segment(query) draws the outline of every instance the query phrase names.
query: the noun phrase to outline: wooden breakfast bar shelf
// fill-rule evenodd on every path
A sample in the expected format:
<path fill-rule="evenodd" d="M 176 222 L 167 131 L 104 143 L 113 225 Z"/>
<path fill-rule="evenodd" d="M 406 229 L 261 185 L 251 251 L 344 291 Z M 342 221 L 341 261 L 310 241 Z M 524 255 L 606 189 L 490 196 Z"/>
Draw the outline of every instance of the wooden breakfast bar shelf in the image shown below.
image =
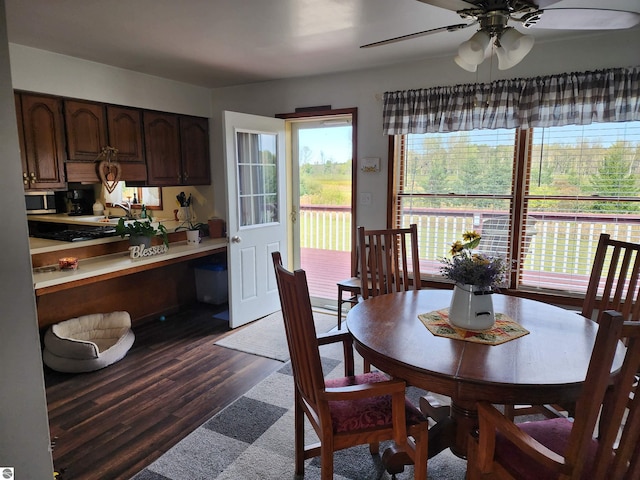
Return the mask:
<path fill-rule="evenodd" d="M 179 307 L 196 301 L 195 281 L 192 267 L 222 254 L 226 260 L 227 242 L 225 238 L 211 239 L 206 236 L 198 246 L 188 246 L 185 241 L 172 242 L 167 253 L 135 259 L 130 258 L 128 250 L 96 256 L 79 255 L 78 270 L 62 271 L 57 268 L 51 272 L 34 262 L 34 288 L 37 302 L 39 327 L 42 328 L 66 319 L 85 314 L 125 310 L 129 312 L 134 323 L 177 311 Z M 47 253 L 56 257 L 74 256 L 80 246 L 74 245 L 66 249 L 55 249 Z M 101 251 L 112 242 L 98 243 L 81 248 Z M 32 257 L 36 255 L 37 249 L 32 249 Z"/>

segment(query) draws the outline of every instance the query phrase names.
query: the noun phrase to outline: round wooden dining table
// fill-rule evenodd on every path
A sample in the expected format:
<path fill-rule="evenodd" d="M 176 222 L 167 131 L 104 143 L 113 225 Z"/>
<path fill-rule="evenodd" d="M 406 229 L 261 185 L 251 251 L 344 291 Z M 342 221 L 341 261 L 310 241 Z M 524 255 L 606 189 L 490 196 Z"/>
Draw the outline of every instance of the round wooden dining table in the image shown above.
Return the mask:
<path fill-rule="evenodd" d="M 452 291 L 448 290 L 418 290 L 371 297 L 352 308 L 347 315 L 347 326 L 353 337 L 356 350 L 375 367 L 414 386 L 451 397 L 451 406 L 446 416 L 429 430 L 429 457 L 448 447 L 458 456 L 466 458 L 466 444 L 469 433 L 477 427 L 476 401 L 482 400 L 497 404 L 549 404 L 574 402 L 579 395 L 587 370 L 598 327 L 596 323 L 574 312 L 548 304 L 512 296 L 493 294 L 494 312 L 505 314 L 531 333 L 498 345 L 489 345 L 437 336 L 431 333 L 418 317 L 422 314 L 449 307 Z M 613 369 L 621 367 L 617 359 Z"/>

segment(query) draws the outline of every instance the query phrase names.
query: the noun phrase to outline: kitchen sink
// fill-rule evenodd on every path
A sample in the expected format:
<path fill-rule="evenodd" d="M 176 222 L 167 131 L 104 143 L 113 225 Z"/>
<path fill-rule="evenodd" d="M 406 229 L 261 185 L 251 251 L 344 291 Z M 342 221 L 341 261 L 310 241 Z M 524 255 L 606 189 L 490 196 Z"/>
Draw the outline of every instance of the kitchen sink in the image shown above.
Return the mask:
<path fill-rule="evenodd" d="M 93 222 L 98 224 L 107 225 L 117 225 L 121 217 L 115 216 L 89 216 L 87 217 L 82 217 L 82 221 Z M 143 221 L 150 221 L 147 219 L 133 219 L 131 220 L 125 220 L 125 224 L 129 224 L 137 220 L 142 222 Z"/>

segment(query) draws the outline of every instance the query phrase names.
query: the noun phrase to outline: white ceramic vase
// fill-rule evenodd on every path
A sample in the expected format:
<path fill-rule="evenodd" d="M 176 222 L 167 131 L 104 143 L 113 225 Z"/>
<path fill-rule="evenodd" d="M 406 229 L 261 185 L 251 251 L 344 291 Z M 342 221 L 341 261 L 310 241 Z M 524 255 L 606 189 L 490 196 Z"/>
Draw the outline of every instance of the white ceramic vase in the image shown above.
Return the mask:
<path fill-rule="evenodd" d="M 472 285 L 460 285 L 456 284 L 454 288 L 449 310 L 449 322 L 453 325 L 460 328 L 477 331 L 490 329 L 494 325 L 495 319 L 491 292 L 479 287 Z"/>

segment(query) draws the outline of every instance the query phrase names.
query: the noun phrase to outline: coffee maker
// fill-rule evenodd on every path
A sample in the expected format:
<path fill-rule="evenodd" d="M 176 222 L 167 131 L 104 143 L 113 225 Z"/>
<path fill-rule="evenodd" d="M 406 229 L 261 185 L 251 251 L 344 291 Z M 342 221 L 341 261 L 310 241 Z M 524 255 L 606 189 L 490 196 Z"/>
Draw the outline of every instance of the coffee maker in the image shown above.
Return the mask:
<path fill-rule="evenodd" d="M 56 203 L 60 212 L 66 212 L 69 216 L 92 215 L 92 206 L 95 201 L 95 194 L 93 188 L 76 188 L 63 192 L 56 192 Z"/>

